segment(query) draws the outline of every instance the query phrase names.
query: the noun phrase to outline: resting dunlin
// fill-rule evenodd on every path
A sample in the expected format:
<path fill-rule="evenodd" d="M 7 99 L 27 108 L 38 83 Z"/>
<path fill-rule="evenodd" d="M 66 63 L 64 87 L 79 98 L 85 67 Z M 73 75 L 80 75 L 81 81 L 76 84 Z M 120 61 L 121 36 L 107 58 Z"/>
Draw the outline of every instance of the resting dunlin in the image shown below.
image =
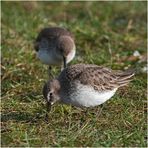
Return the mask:
<path fill-rule="evenodd" d="M 74 106 L 81 107 L 93 107 L 102 104 L 106 101 L 108 100 L 114 95 L 118 88 L 128 84 L 132 79 L 134 75 L 133 71 L 127 70 L 123 72 L 119 72 L 103 67 L 95 65 L 87 64 L 77 64 L 69 67 L 63 70 L 57 78 L 47 82 L 44 86 L 43 89 L 43 95 L 47 102 L 48 112 L 52 104 L 58 101 L 66 104 L 70 104 Z"/>
<path fill-rule="evenodd" d="M 41 31 L 37 37 L 35 42 L 35 46 L 34 47 L 37 53 L 38 58 L 40 59 L 42 63 L 49 65 L 49 70 L 50 70 L 52 65 L 59 65 L 61 66 L 63 62 L 63 67 L 66 68 L 67 63 L 68 63 L 74 58 L 75 54 L 75 45 L 73 36 L 70 32 L 63 28 L 57 27 L 51 27 L 49 28 L 45 28 L 42 30 Z"/>

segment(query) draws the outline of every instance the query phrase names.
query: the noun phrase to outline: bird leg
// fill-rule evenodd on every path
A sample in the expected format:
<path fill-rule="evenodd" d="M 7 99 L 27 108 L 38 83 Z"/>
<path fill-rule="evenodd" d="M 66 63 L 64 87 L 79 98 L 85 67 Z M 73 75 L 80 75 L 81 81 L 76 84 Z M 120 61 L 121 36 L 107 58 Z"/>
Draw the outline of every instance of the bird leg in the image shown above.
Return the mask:
<path fill-rule="evenodd" d="M 53 67 L 49 66 L 48 71 L 49 79 L 50 77 L 54 78 L 54 75 L 52 73 L 52 68 Z"/>
<path fill-rule="evenodd" d="M 97 111 L 97 117 L 99 117 L 104 107 L 104 104 L 101 104 L 100 107 L 99 111 Z"/>
<path fill-rule="evenodd" d="M 65 69 L 67 66 L 66 62 L 66 58 L 67 57 L 63 56 L 63 65 Z"/>

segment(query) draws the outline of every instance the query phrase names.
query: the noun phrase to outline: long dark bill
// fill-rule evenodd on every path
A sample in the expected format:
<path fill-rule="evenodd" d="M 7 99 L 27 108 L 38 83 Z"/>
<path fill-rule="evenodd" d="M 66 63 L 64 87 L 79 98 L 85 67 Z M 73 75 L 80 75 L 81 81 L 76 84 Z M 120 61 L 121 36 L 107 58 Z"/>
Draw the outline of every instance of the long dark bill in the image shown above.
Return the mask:
<path fill-rule="evenodd" d="M 66 60 L 65 56 L 63 56 L 63 60 L 64 68 L 66 68 L 67 67 Z"/>
<path fill-rule="evenodd" d="M 49 102 L 47 102 L 46 107 L 47 110 L 45 119 L 48 123 L 49 120 L 49 118 L 48 114 L 51 110 L 51 103 Z"/>

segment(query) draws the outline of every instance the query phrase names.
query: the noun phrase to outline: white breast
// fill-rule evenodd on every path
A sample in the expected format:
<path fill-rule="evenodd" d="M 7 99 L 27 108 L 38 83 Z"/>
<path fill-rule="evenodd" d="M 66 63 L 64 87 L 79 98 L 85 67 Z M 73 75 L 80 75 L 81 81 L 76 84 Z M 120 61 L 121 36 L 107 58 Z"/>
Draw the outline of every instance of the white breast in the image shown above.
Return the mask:
<path fill-rule="evenodd" d="M 65 62 L 69 63 L 75 56 L 75 52 L 76 54 L 75 46 L 74 49 L 69 53 L 67 57 L 67 61 Z"/>
<path fill-rule="evenodd" d="M 41 61 L 43 63 L 49 65 L 60 65 L 62 62 L 62 58 L 61 60 L 57 59 L 53 53 L 51 52 L 53 51 L 50 52 L 46 50 L 40 50 L 37 52 L 37 56 Z"/>
<path fill-rule="evenodd" d="M 110 91 L 99 92 L 93 89 L 93 87 L 88 86 L 79 84 L 77 87 L 77 90 L 70 95 L 69 102 L 67 103 L 70 103 L 76 106 L 80 106 L 91 107 L 99 105 L 103 103 L 112 97 L 115 93 L 117 89 L 117 88 Z"/>
<path fill-rule="evenodd" d="M 42 63 L 49 65 L 61 65 L 63 61 L 63 60 L 62 56 L 55 56 L 55 52 L 54 54 L 53 51 L 49 51 L 46 49 L 41 49 L 43 50 L 39 50 L 37 53 L 37 57 L 41 60 Z M 68 54 L 66 63 L 68 63 L 74 58 L 75 54 L 75 49 L 73 50 Z"/>

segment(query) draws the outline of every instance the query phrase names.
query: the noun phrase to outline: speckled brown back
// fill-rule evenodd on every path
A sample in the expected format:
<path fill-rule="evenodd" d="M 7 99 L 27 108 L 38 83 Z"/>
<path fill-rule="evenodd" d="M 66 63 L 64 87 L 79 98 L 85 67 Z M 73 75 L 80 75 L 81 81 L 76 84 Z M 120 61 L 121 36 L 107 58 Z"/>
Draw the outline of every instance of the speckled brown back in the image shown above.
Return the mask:
<path fill-rule="evenodd" d="M 132 76 L 133 76 L 133 72 L 121 72 L 119 73 L 108 68 L 103 67 L 95 65 L 87 64 L 75 64 L 77 65 L 73 65 L 66 69 L 62 72 L 59 78 L 61 79 L 65 79 L 70 82 L 78 80 L 81 84 L 88 85 L 92 86 L 94 89 L 99 91 L 112 90 L 115 88 L 126 85 L 130 81 Z"/>

